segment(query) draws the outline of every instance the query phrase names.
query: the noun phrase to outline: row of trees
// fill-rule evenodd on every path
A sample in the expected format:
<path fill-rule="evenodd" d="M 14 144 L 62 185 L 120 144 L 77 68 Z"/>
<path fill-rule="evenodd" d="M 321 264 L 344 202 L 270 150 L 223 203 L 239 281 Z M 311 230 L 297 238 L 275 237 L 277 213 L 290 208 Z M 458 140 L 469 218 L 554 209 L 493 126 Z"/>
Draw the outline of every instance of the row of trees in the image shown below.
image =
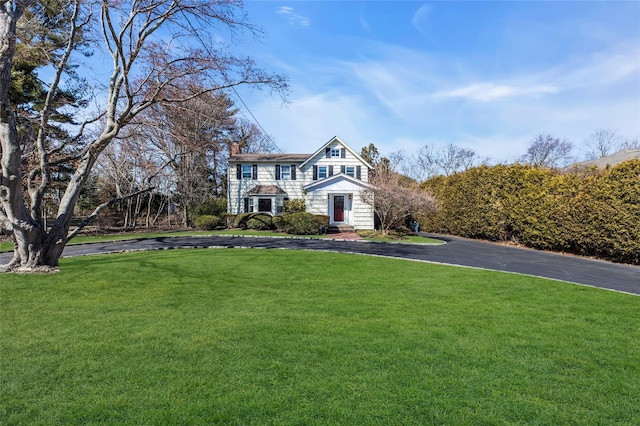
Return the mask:
<path fill-rule="evenodd" d="M 439 146 L 427 144 L 419 148 L 417 152 L 408 154 L 401 151 L 392 152 L 386 157 L 380 159 L 380 155 L 374 144 L 370 144 L 362 149 L 362 157 L 374 164 L 380 162 L 394 170 L 417 181 L 423 181 L 436 176 L 449 176 L 478 166 L 491 164 L 491 159 L 479 155 L 474 150 L 453 144 Z M 549 134 L 538 134 L 530 142 L 525 153 L 514 160 L 518 163 L 527 164 L 543 168 L 561 168 L 578 161 L 573 154 L 576 148 L 574 143 L 566 139 L 562 139 Z M 593 159 L 603 157 L 623 149 L 640 149 L 640 139 L 625 139 L 612 129 L 598 129 L 585 141 L 586 159 Z"/>
<path fill-rule="evenodd" d="M 67 242 L 76 233 L 70 231 L 75 207 L 88 182 L 102 188 L 101 179 L 112 183 L 114 196 L 123 201 L 153 188 L 180 193 L 184 204 L 199 193 L 203 181 L 213 188 L 223 188 L 220 178 L 223 152 L 228 152 L 229 140 L 255 134 L 255 130 L 233 117 L 236 113 L 225 92 L 241 84 L 268 88 L 285 97 L 288 83 L 283 76 L 266 73 L 249 58 L 235 56 L 224 40 L 232 40 L 243 31 L 258 36 L 260 31 L 248 22 L 240 0 L 160 0 L 153 2 L 94 0 L 64 0 L 43 2 L 32 0 L 7 0 L 0 3 L 0 151 L 2 171 L 0 178 L 0 232 L 11 235 L 14 245 L 14 257 L 4 270 L 30 270 L 45 266 L 55 266 Z M 108 73 L 102 80 L 85 81 L 77 69 L 95 52 L 103 54 L 109 60 Z M 54 207 L 53 222 L 45 224 L 47 202 Z M 114 203 L 103 201 L 95 210 L 94 214 Z M 184 109 L 199 111 L 184 120 Z M 49 76 L 46 85 L 38 73 Z M 258 145 L 259 137 L 246 139 Z M 88 193 L 84 200 L 97 198 Z M 167 182 L 177 182 L 178 188 Z"/>

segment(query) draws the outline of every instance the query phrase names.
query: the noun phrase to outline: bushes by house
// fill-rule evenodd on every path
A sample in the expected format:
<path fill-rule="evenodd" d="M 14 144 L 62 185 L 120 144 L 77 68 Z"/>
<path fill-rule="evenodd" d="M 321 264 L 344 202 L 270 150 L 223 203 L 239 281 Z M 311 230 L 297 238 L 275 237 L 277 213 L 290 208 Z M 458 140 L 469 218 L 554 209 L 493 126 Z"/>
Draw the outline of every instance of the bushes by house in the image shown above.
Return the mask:
<path fill-rule="evenodd" d="M 297 213 L 306 212 L 306 204 L 304 199 L 288 199 L 284 201 L 283 210 L 285 214 L 290 214 Z"/>
<path fill-rule="evenodd" d="M 315 215 L 305 212 L 299 212 L 297 213 L 287 214 L 282 217 L 282 230 L 287 233 L 298 235 L 316 235 L 320 233 L 320 225 Z"/>
<path fill-rule="evenodd" d="M 264 213 L 241 213 L 235 217 L 234 223 L 234 227 L 243 229 L 264 230 L 271 230 L 276 228 L 273 224 L 273 218 L 271 215 Z"/>
<path fill-rule="evenodd" d="M 483 166 L 447 177 L 436 177 L 423 183 L 423 188 L 431 192 L 438 200 L 438 211 L 420 218 L 422 228 L 430 231 L 495 241 L 514 241 L 533 248 L 560 251 L 603 258 L 623 263 L 640 264 L 640 161 L 632 160 L 604 170 L 592 168 L 563 172 L 524 165 Z"/>
<path fill-rule="evenodd" d="M 210 198 L 200 202 L 195 202 L 190 204 L 188 208 L 190 220 L 196 228 L 206 230 L 211 230 L 226 226 L 227 206 L 227 202 L 226 198 Z"/>
<path fill-rule="evenodd" d="M 194 224 L 198 229 L 209 230 L 213 230 L 222 227 L 226 225 L 225 219 L 219 216 L 211 215 L 201 215 L 195 218 Z"/>

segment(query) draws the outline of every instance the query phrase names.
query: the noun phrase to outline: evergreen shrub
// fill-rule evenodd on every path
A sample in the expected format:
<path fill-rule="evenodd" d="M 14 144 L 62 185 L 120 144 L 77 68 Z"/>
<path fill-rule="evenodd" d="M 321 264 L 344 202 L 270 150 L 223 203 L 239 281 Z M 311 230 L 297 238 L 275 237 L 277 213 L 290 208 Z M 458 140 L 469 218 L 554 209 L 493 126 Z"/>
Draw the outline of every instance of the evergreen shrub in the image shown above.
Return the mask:
<path fill-rule="evenodd" d="M 284 214 L 289 214 L 305 212 L 306 210 L 306 205 L 304 199 L 289 199 L 284 201 L 284 205 L 283 210 Z"/>
<path fill-rule="evenodd" d="M 218 216 L 212 215 L 202 215 L 195 218 L 194 224 L 198 229 L 207 230 L 213 230 L 224 226 L 225 222 L 224 220 Z"/>
<path fill-rule="evenodd" d="M 498 241 L 508 241 L 539 249 L 559 251 L 603 258 L 623 263 L 640 264 L 640 160 L 633 160 L 605 169 L 586 168 L 563 171 L 539 168 L 521 164 L 478 167 L 446 177 L 439 176 L 424 182 L 422 187 L 436 197 L 438 210 L 420 218 L 422 228 L 434 232 Z"/>
<path fill-rule="evenodd" d="M 301 235 L 318 235 L 320 227 L 316 216 L 310 213 L 302 212 L 298 213 L 289 214 L 282 216 L 283 227 L 283 231 L 290 234 Z"/>

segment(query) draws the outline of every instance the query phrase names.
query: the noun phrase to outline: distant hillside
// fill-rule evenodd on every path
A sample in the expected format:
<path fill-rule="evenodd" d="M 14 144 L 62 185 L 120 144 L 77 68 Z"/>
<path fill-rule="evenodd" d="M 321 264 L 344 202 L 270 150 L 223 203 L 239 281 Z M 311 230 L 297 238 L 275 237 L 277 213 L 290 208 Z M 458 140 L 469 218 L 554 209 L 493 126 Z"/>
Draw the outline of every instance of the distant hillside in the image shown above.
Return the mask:
<path fill-rule="evenodd" d="M 608 166 L 614 166 L 620 163 L 633 159 L 640 159 L 640 149 L 624 149 L 613 154 L 595 159 L 577 163 L 574 164 L 568 167 L 584 167 L 595 166 L 599 168 L 604 168 Z"/>

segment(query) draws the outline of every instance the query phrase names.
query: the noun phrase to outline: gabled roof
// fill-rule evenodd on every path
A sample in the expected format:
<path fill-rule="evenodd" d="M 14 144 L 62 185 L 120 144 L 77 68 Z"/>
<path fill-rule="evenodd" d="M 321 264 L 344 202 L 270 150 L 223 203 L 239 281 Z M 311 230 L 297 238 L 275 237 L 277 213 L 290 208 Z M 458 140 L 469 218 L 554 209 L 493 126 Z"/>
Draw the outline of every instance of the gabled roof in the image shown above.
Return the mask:
<path fill-rule="evenodd" d="M 302 162 L 309 158 L 309 154 L 237 154 L 237 155 L 229 157 L 229 162 L 252 162 L 256 163 L 265 162 L 286 162 L 297 163 Z"/>
<path fill-rule="evenodd" d="M 309 156 L 303 163 L 297 167 L 302 168 L 308 163 L 321 153 L 325 156 L 325 149 L 330 145 L 335 142 L 339 142 L 343 146 L 353 155 L 361 162 L 370 169 L 374 167 L 365 160 L 358 154 L 348 145 L 338 137 L 336 135 L 332 138 L 318 149 L 318 150 Z"/>
<path fill-rule="evenodd" d="M 324 179 L 314 181 L 311 183 L 303 186 L 303 190 L 308 190 L 313 188 L 319 186 L 329 185 L 341 180 L 347 181 L 356 185 L 369 189 L 375 188 L 375 186 L 361 180 L 348 175 L 344 173 L 340 173 Z"/>

